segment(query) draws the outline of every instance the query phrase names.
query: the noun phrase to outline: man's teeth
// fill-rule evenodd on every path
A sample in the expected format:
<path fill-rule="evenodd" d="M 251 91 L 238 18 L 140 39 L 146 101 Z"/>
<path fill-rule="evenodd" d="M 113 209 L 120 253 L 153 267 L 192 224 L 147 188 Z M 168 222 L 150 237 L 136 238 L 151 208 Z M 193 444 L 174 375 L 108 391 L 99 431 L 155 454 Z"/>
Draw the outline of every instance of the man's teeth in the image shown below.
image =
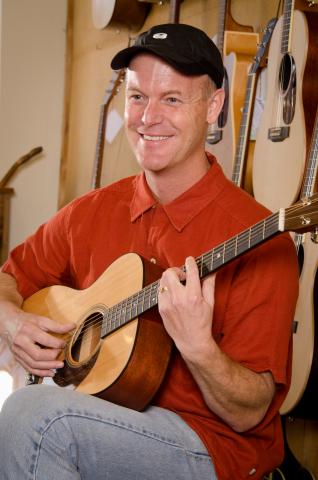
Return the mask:
<path fill-rule="evenodd" d="M 143 135 L 143 137 L 145 140 L 156 141 L 164 140 L 170 138 L 167 136 L 157 136 Z"/>

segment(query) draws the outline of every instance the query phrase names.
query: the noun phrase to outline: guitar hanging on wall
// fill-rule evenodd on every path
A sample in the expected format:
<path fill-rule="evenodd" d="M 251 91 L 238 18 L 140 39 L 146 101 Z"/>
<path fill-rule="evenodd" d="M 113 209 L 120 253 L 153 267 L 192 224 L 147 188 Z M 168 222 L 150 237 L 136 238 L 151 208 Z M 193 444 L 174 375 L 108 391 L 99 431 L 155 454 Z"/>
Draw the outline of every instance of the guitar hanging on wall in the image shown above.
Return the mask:
<path fill-rule="evenodd" d="M 272 37 L 268 59 L 268 86 L 265 106 L 257 134 L 253 162 L 253 189 L 255 198 L 271 210 L 275 210 L 280 206 L 289 205 L 298 198 L 304 172 L 306 156 L 306 130 L 302 94 L 302 85 L 308 47 L 308 28 L 305 16 L 302 12 L 294 11 L 294 0 L 285 0 L 283 14 L 278 21 Z"/>
<path fill-rule="evenodd" d="M 142 3 L 137 0 L 92 0 L 92 18 L 94 26 L 98 29 L 103 29 L 109 26 L 114 26 L 123 25 L 133 30 L 139 30 L 143 25 L 150 8 L 149 3 Z"/>
<path fill-rule="evenodd" d="M 249 191 L 249 189 L 246 185 L 245 178 L 246 160 L 248 147 L 248 143 L 251 125 L 252 113 L 256 89 L 258 74 L 261 67 L 265 66 L 267 52 L 269 44 L 277 19 L 275 18 L 269 21 L 264 31 L 263 37 L 252 65 L 248 74 L 248 78 L 240 128 L 236 150 L 233 170 L 232 175 L 232 180 L 234 184 Z"/>
<path fill-rule="evenodd" d="M 100 109 L 100 113 L 96 147 L 91 186 L 92 190 L 101 187 L 101 177 L 102 171 L 103 159 L 105 140 L 105 133 L 106 129 L 108 112 L 110 104 L 112 100 L 118 92 L 123 81 L 125 76 L 125 69 L 118 71 L 114 72 L 109 84 L 106 89 L 102 103 Z"/>
<path fill-rule="evenodd" d="M 225 69 L 225 75 L 223 85 L 225 92 L 225 100 L 223 108 L 216 123 L 210 126 L 206 141 L 206 149 L 216 156 L 222 167 L 224 172 L 228 178 L 231 178 L 235 156 L 236 146 L 242 114 L 241 109 L 243 105 L 247 82 L 247 73 L 255 55 L 257 50 L 257 44 L 259 40 L 259 35 L 253 32 L 251 27 L 238 24 L 232 17 L 231 12 L 230 0 L 219 0 L 219 13 L 217 37 L 215 41 L 222 57 Z"/>

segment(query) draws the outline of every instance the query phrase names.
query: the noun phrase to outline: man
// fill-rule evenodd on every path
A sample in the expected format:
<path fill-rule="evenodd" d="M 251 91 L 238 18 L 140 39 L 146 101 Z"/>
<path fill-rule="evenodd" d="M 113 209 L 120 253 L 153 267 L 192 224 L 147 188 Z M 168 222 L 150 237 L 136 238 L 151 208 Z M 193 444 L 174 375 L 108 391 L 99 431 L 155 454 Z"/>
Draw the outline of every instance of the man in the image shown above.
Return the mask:
<path fill-rule="evenodd" d="M 3 479 L 169 479 L 231 479 L 260 478 L 282 461 L 283 445 L 278 410 L 286 394 L 290 380 L 290 353 L 291 327 L 297 294 L 298 272 L 294 246 L 288 235 L 282 235 L 243 255 L 201 282 L 194 258 L 267 216 L 268 211 L 226 179 L 215 158 L 206 155 L 204 147 L 208 124 L 215 122 L 222 107 L 224 93 L 222 89 L 223 67 L 220 55 L 213 42 L 201 31 L 189 25 L 157 25 L 137 38 L 136 45 L 118 53 L 111 62 L 114 69 L 127 67 L 125 121 L 127 135 L 143 173 L 90 193 L 74 201 L 11 253 L 1 276 L 1 333 L 5 334 L 16 358 L 32 374 L 52 377 L 64 364 L 56 358 L 65 343 L 53 334 L 70 332 L 75 326 L 21 311 L 22 300 L 46 286 L 60 284 L 79 289 L 87 288 L 121 255 L 131 251 L 163 267 L 158 297 L 159 311 L 165 328 L 175 345 L 165 377 L 150 406 L 140 413 L 88 395 L 44 385 L 25 387 L 9 398 L 0 417 L 0 462 Z"/>

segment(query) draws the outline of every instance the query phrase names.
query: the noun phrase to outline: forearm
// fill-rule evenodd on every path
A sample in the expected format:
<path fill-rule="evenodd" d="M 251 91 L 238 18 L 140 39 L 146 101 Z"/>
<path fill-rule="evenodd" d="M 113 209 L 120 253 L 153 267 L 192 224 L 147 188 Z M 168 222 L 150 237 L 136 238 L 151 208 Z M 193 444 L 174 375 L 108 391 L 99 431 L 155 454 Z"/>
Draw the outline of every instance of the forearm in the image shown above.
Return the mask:
<path fill-rule="evenodd" d="M 259 423 L 264 416 L 270 404 L 273 397 L 275 388 L 273 378 L 269 372 L 261 373 L 256 373 L 234 361 L 222 352 L 211 338 L 198 352 L 183 352 L 182 355 L 199 387 L 209 408 L 231 426 L 235 431 L 245 431 Z"/>
<path fill-rule="evenodd" d="M 17 289 L 17 285 L 15 279 L 11 276 L 5 273 L 0 272 L 0 334 L 6 338 L 11 331 L 10 335 L 12 335 L 12 314 L 15 315 L 21 313 L 21 307 L 23 300 Z"/>

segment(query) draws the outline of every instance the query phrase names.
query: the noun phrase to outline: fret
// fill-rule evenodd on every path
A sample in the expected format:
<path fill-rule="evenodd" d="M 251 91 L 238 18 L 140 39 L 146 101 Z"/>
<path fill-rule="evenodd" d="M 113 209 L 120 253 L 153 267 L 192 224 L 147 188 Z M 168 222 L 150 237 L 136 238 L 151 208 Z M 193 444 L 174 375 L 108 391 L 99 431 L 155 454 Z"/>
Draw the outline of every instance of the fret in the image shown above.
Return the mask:
<path fill-rule="evenodd" d="M 290 45 L 292 26 L 292 22 L 294 7 L 294 0 L 285 0 L 284 6 L 283 19 L 283 23 L 281 43 L 281 54 L 283 55 L 290 51 Z"/>

